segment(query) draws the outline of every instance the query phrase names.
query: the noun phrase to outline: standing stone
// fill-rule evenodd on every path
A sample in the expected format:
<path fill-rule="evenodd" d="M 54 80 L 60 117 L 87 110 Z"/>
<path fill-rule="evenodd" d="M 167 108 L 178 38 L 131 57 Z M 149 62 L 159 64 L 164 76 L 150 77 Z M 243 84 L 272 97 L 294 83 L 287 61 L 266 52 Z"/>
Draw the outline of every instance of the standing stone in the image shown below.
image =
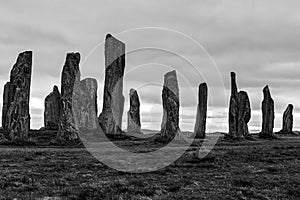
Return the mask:
<path fill-rule="evenodd" d="M 286 133 L 293 133 L 293 105 L 291 104 L 289 104 L 285 111 L 283 115 L 283 125 L 282 125 L 283 127 L 281 131 L 279 132 Z"/>
<path fill-rule="evenodd" d="M 105 79 L 103 101 L 103 108 L 101 113 L 99 117 L 99 122 L 101 127 L 105 134 L 122 134 L 122 118 L 124 107 L 124 103 L 125 99 L 123 95 L 123 79 L 125 67 L 125 44 L 112 36 L 109 33 L 106 37 L 105 46 Z"/>
<path fill-rule="evenodd" d="M 247 92 L 243 91 L 240 91 L 238 94 L 238 116 L 237 133 L 239 138 L 242 137 L 248 138 L 251 136 L 249 135 L 248 122 L 250 121 L 251 117 L 251 108 L 249 98 Z"/>
<path fill-rule="evenodd" d="M 45 105 L 44 116 L 44 125 L 45 129 L 50 130 L 58 130 L 59 126 L 60 116 L 62 107 L 61 96 L 61 95 L 56 84 L 53 88 L 53 91 L 45 98 L 44 107 Z"/>
<path fill-rule="evenodd" d="M 77 132 L 74 120 L 72 106 L 73 89 L 76 82 L 79 82 L 80 78 L 80 72 L 79 68 L 80 58 L 80 54 L 78 53 L 68 53 L 66 57 L 66 60 L 63 69 L 61 79 L 61 94 L 62 108 L 61 112 L 60 117 L 59 129 L 57 138 L 62 141 L 67 140 L 71 141 L 78 138 Z"/>
<path fill-rule="evenodd" d="M 264 90 L 263 88 L 263 92 L 264 98 L 262 104 L 262 130 L 260 134 L 258 135 L 262 138 L 270 138 L 274 137 L 273 133 L 274 123 L 275 114 L 274 113 L 274 102 L 271 96 L 270 91 L 268 86 L 265 86 Z"/>
<path fill-rule="evenodd" d="M 16 89 L 14 85 L 9 82 L 8 82 L 4 85 L 3 96 L 3 100 L 2 117 L 2 126 L 4 130 L 8 130 L 8 119 L 7 115 L 10 105 L 14 100 L 15 92 Z"/>
<path fill-rule="evenodd" d="M 247 92 L 243 91 L 238 92 L 236 81 L 236 74 L 233 72 L 231 72 L 231 93 L 229 109 L 229 135 L 228 135 L 230 139 L 239 139 L 243 138 L 250 139 L 250 136 L 248 126 L 248 122 L 250 121 L 251 117 L 251 112 L 250 101 Z"/>
<path fill-rule="evenodd" d="M 8 140 L 16 141 L 26 141 L 28 138 L 28 133 L 30 129 L 30 118 L 29 109 L 30 89 L 31 82 L 32 62 L 32 51 L 25 51 L 27 52 L 20 53 L 15 64 L 14 65 L 10 75 L 10 81 L 6 83 L 4 87 L 3 98 L 2 122 L 2 126 L 7 133 Z"/>
<path fill-rule="evenodd" d="M 81 131 L 83 133 L 86 131 L 90 132 L 91 130 L 95 130 L 98 128 L 97 107 L 97 90 L 98 86 L 97 84 L 97 80 L 90 78 L 86 78 L 88 79 L 81 80 L 80 83 L 75 85 L 75 94 L 73 99 L 74 107 L 74 116 L 76 124 L 77 129 Z"/>
<path fill-rule="evenodd" d="M 199 86 L 198 99 L 197 114 L 196 119 L 196 123 L 194 129 L 195 138 L 199 138 L 204 139 L 206 135 L 206 127 L 207 109 L 208 90 L 206 83 L 201 83 Z"/>
<path fill-rule="evenodd" d="M 161 131 L 160 135 L 164 138 L 166 142 L 168 142 L 175 138 L 179 137 L 181 135 L 179 125 L 179 109 L 180 105 L 179 98 L 179 89 L 176 72 L 177 71 L 173 70 L 165 74 L 164 79 L 164 84 L 162 93 L 163 111 L 163 118 L 161 126 Z"/>
<path fill-rule="evenodd" d="M 236 74 L 233 72 L 231 72 L 231 93 L 229 109 L 229 136 L 232 138 L 236 138 L 238 134 L 237 126 L 238 122 L 238 93 L 236 81 Z"/>
<path fill-rule="evenodd" d="M 130 99 L 130 108 L 127 114 L 128 114 L 128 121 L 127 132 L 132 133 L 141 133 L 141 129 L 140 114 L 140 103 L 138 94 L 136 90 L 132 89 L 130 89 L 130 95 L 129 93 Z"/>

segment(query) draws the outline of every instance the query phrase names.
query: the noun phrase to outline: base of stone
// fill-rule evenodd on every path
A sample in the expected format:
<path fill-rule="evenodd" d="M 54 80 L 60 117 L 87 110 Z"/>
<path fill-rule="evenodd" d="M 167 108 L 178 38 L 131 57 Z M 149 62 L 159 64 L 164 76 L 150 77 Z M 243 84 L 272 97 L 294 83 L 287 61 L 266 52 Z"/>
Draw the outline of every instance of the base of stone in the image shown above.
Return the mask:
<path fill-rule="evenodd" d="M 261 134 L 260 132 L 259 137 L 261 139 L 269 139 L 270 140 L 275 139 L 279 139 L 274 133 L 272 134 Z"/>

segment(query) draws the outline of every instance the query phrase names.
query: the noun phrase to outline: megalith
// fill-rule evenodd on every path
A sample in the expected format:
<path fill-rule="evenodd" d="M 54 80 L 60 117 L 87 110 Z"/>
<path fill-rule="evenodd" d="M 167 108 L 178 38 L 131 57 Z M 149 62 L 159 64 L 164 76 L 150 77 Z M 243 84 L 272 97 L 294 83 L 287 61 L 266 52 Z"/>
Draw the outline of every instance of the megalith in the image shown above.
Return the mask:
<path fill-rule="evenodd" d="M 197 110 L 196 121 L 194 129 L 194 134 L 196 139 L 197 138 L 204 139 L 206 135 L 206 127 L 207 109 L 208 90 L 207 84 L 206 83 L 202 83 L 199 85 L 198 98 L 198 103 Z"/>
<path fill-rule="evenodd" d="M 44 103 L 45 108 L 44 109 L 44 128 L 47 130 L 58 130 L 59 126 L 61 110 L 62 108 L 61 95 L 57 86 L 56 85 L 53 87 L 53 91 L 47 96 L 46 97 Z"/>
<path fill-rule="evenodd" d="M 127 132 L 132 133 L 141 133 L 141 129 L 140 114 L 140 103 L 138 94 L 136 90 L 132 89 L 130 89 L 130 95 L 129 93 L 130 101 L 130 106 L 129 110 L 127 114 L 128 118 L 127 120 L 128 120 Z"/>
<path fill-rule="evenodd" d="M 2 126 L 6 133 L 7 139 L 14 141 L 24 141 L 28 140 L 28 133 L 30 129 L 30 115 L 29 110 L 30 90 L 32 70 L 32 51 L 26 51 L 19 54 L 18 58 L 11 71 L 10 76 L 10 81 L 6 83 L 4 87 L 3 98 L 2 122 Z"/>
<path fill-rule="evenodd" d="M 270 138 L 274 137 L 273 131 L 274 125 L 275 114 L 274 111 L 274 102 L 271 96 L 271 94 L 268 86 L 269 85 L 265 86 L 263 90 L 263 94 L 264 98 L 262 104 L 262 130 L 259 135 L 262 138 Z"/>
<path fill-rule="evenodd" d="M 105 78 L 103 100 L 103 108 L 101 113 L 99 116 L 99 123 L 101 127 L 105 134 L 122 134 L 122 119 L 124 108 L 124 103 L 125 99 L 123 95 L 123 79 L 125 67 L 125 44 L 114 37 L 110 34 L 107 34 L 105 42 Z"/>
<path fill-rule="evenodd" d="M 161 126 L 161 131 L 160 133 L 161 137 L 165 139 L 165 141 L 170 141 L 175 138 L 179 137 L 181 134 L 179 126 L 179 110 L 180 106 L 179 95 L 179 88 L 177 79 L 177 75 L 175 70 L 174 70 L 165 74 L 164 79 L 164 83 L 162 92 L 163 112 L 163 118 Z"/>
<path fill-rule="evenodd" d="M 283 114 L 282 129 L 280 132 L 285 133 L 293 133 L 293 105 L 291 104 L 289 104 Z"/>
<path fill-rule="evenodd" d="M 75 120 L 77 129 L 82 133 L 86 132 L 90 132 L 97 129 L 99 127 L 97 115 L 97 90 L 98 88 L 97 79 L 87 78 L 85 79 L 80 81 L 78 85 L 77 83 L 75 87 L 75 95 L 73 99 L 74 107 Z"/>
<path fill-rule="evenodd" d="M 61 78 L 61 94 L 62 108 L 60 116 L 59 129 L 57 137 L 58 140 L 67 141 L 71 141 L 79 138 L 78 137 L 78 136 L 74 120 L 73 113 L 73 101 L 72 103 L 74 85 L 80 81 L 80 72 L 79 68 L 80 58 L 81 57 L 79 53 L 68 53 L 66 57 L 66 59 L 65 63 L 63 67 Z"/>

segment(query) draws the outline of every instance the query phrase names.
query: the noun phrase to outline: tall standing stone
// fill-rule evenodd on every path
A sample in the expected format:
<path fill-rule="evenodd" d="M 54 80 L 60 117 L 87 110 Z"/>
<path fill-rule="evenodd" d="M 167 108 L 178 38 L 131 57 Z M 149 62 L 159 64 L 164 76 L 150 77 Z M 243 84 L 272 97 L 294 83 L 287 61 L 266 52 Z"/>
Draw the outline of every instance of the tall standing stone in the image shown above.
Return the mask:
<path fill-rule="evenodd" d="M 248 124 L 251 118 L 251 110 L 250 101 L 247 92 L 243 91 L 240 91 L 238 94 L 238 118 L 237 131 L 237 135 L 240 139 L 240 137 L 246 137 L 244 138 L 250 137 L 249 133 Z"/>
<path fill-rule="evenodd" d="M 14 100 L 15 92 L 16 89 L 14 85 L 9 82 L 7 82 L 4 86 L 3 95 L 3 99 L 2 116 L 2 126 L 4 130 L 8 130 L 8 125 L 9 127 L 8 120 L 8 116 L 7 116 L 9 108 L 11 104 Z"/>
<path fill-rule="evenodd" d="M 208 90 L 206 83 L 201 83 L 199 86 L 198 99 L 197 114 L 196 119 L 196 123 L 194 129 L 195 138 L 201 138 L 201 139 L 205 138 L 206 134 L 206 127 L 207 109 Z"/>
<path fill-rule="evenodd" d="M 18 140 L 21 141 L 26 141 L 28 138 L 28 134 L 30 127 L 29 101 L 30 97 L 31 74 L 32 72 L 32 51 L 25 51 L 27 52 L 20 53 L 18 57 L 16 62 L 13 67 L 10 74 L 10 81 L 6 83 L 4 87 L 3 98 L 2 122 L 2 126 L 7 133 L 8 133 L 7 138 L 14 141 Z"/>
<path fill-rule="evenodd" d="M 283 126 L 281 131 L 279 132 L 286 133 L 293 133 L 293 105 L 291 104 L 290 103 L 284 112 L 283 117 L 282 127 Z"/>
<path fill-rule="evenodd" d="M 177 71 L 173 70 L 165 74 L 164 79 L 164 83 L 162 92 L 163 112 L 163 118 L 161 126 L 161 134 L 160 132 L 161 137 L 165 139 L 165 141 L 171 141 L 171 140 L 180 136 L 179 119 L 179 110 L 180 106 L 179 97 L 179 89 L 176 72 Z"/>
<path fill-rule="evenodd" d="M 251 110 L 250 101 L 247 92 L 243 91 L 238 92 L 236 81 L 236 74 L 233 72 L 231 72 L 231 93 L 229 109 L 229 138 L 232 139 L 250 138 L 250 136 L 248 126 L 248 122 L 250 121 L 251 117 Z"/>
<path fill-rule="evenodd" d="M 80 54 L 78 53 L 68 53 L 66 57 L 66 60 L 63 69 L 61 79 L 61 94 L 62 108 L 60 116 L 59 130 L 57 135 L 58 139 L 64 141 L 64 140 L 68 140 L 70 141 L 78 138 L 78 136 L 74 120 L 73 113 L 72 102 L 73 92 L 74 86 L 76 82 L 79 82 L 80 78 L 80 72 L 79 68 L 80 58 Z"/>
<path fill-rule="evenodd" d="M 80 81 L 79 84 L 76 84 L 75 89 L 75 94 L 73 99 L 74 107 L 74 116 L 76 124 L 77 129 L 81 131 L 83 134 L 84 130 L 89 132 L 98 128 L 97 107 L 97 87 L 98 89 L 97 81 L 96 79 L 88 78 L 85 79 Z"/>
<path fill-rule="evenodd" d="M 141 133 L 141 129 L 140 114 L 140 103 L 138 94 L 136 90 L 132 89 L 130 89 L 130 95 L 129 93 L 130 99 L 130 108 L 127 114 L 128 116 L 128 121 L 127 132 L 134 133 Z"/>
<path fill-rule="evenodd" d="M 112 36 L 109 33 L 106 37 L 105 46 L 105 79 L 103 101 L 103 108 L 101 113 L 99 117 L 99 122 L 101 127 L 105 134 L 122 134 L 122 119 L 124 108 L 124 103 L 125 99 L 123 95 L 123 79 L 125 67 L 125 44 Z"/>
<path fill-rule="evenodd" d="M 44 107 L 45 105 L 44 116 L 44 125 L 45 129 L 50 130 L 58 130 L 59 128 L 60 116 L 62 107 L 61 96 L 57 86 L 56 85 L 53 87 L 53 91 L 45 98 Z"/>
<path fill-rule="evenodd" d="M 231 72 L 231 92 L 229 110 L 229 136 L 233 138 L 236 138 L 238 133 L 237 127 L 238 123 L 238 93 L 236 81 L 236 74 L 233 72 Z"/>
<path fill-rule="evenodd" d="M 262 107 L 262 130 L 260 134 L 258 135 L 262 138 L 271 138 L 275 136 L 273 134 L 274 122 L 275 115 L 274 110 L 274 102 L 271 96 L 271 94 L 268 86 L 265 86 L 263 90 L 264 100 L 263 98 Z"/>

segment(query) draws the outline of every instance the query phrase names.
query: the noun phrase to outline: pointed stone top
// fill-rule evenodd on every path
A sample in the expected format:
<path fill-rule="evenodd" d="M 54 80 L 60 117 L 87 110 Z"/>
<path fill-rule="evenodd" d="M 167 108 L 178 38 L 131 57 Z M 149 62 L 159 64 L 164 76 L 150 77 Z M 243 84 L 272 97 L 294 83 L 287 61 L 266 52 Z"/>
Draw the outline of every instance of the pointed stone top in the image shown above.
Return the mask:
<path fill-rule="evenodd" d="M 125 44 L 121 41 L 117 39 L 117 38 L 113 36 L 112 36 L 109 32 L 106 36 L 105 40 L 108 41 L 113 42 L 113 45 L 115 43 L 119 43 L 123 45 L 124 47 Z"/>
<path fill-rule="evenodd" d="M 267 85 L 266 85 L 263 90 L 269 91 L 267 90 L 269 90 L 269 86 Z"/>
<path fill-rule="evenodd" d="M 176 71 L 177 70 L 173 70 L 171 71 L 170 71 L 165 74 L 165 78 L 171 76 L 176 76 L 177 78 Z"/>
<path fill-rule="evenodd" d="M 233 97 L 237 97 L 236 96 L 238 93 L 236 81 L 236 73 L 235 72 L 231 72 L 231 94 Z"/>
<path fill-rule="evenodd" d="M 53 90 L 53 92 L 59 92 L 57 85 L 54 85 Z"/>
<path fill-rule="evenodd" d="M 286 111 L 290 110 L 291 112 L 292 110 L 292 113 L 294 108 L 292 104 L 288 104 L 287 109 L 286 107 Z"/>
<path fill-rule="evenodd" d="M 264 94 L 265 94 L 269 93 L 270 95 L 270 93 L 269 86 L 267 84 L 263 89 Z"/>
<path fill-rule="evenodd" d="M 32 60 L 32 56 L 33 52 L 31 51 L 25 51 L 21 53 L 20 52 L 17 58 L 17 63 L 21 62 L 22 61 L 31 61 Z"/>
<path fill-rule="evenodd" d="M 130 91 L 130 95 L 135 94 L 133 93 L 137 92 L 135 89 L 131 88 Z"/>
<path fill-rule="evenodd" d="M 106 39 L 111 38 L 109 37 L 114 37 L 109 33 L 106 35 Z"/>
<path fill-rule="evenodd" d="M 270 99 L 271 97 L 271 95 L 270 90 L 268 85 L 266 85 L 263 90 L 264 98 L 266 98 Z"/>
<path fill-rule="evenodd" d="M 177 84 L 177 77 L 176 70 L 174 70 L 167 72 L 164 76 L 164 86 L 168 87 L 171 83 L 172 86 L 172 82 L 174 84 L 175 82 L 177 86 L 178 82 Z"/>

